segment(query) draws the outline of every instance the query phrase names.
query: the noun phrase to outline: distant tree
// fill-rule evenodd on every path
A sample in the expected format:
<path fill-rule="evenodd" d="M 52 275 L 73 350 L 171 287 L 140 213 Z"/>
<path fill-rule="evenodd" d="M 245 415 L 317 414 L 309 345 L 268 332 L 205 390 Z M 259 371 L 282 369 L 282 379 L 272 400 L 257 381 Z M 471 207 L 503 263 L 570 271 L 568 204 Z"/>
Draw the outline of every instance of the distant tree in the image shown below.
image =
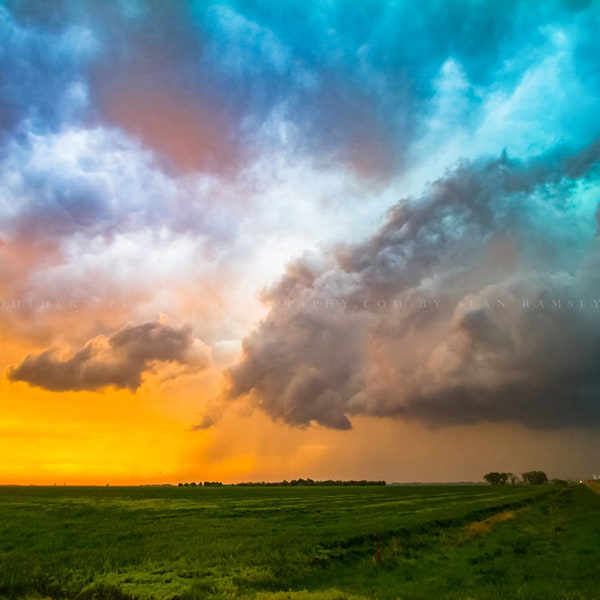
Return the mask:
<path fill-rule="evenodd" d="M 569 485 L 568 481 L 558 478 L 554 478 L 549 482 L 555 485 L 561 486 L 565 487 Z"/>
<path fill-rule="evenodd" d="M 522 478 L 525 483 L 532 485 L 540 485 L 544 484 L 548 482 L 548 478 L 545 472 L 541 471 L 531 471 L 529 472 L 523 473 Z"/>
<path fill-rule="evenodd" d="M 492 485 L 496 485 L 499 484 L 499 473 L 497 472 L 489 472 L 483 476 L 483 479 L 487 482 Z"/>
<path fill-rule="evenodd" d="M 492 485 L 504 485 L 508 479 L 509 475 L 508 473 L 500 472 L 490 472 L 483 476 L 483 479 Z"/>
<path fill-rule="evenodd" d="M 517 483 L 519 479 L 517 475 L 513 473 L 508 473 L 508 478 L 513 486 L 516 482 Z"/>

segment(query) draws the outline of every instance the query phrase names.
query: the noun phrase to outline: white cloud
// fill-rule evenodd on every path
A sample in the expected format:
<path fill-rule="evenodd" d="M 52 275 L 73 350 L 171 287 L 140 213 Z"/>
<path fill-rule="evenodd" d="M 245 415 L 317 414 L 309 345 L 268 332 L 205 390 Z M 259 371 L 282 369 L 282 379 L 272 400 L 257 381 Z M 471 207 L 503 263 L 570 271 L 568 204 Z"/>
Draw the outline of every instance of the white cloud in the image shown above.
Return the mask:
<path fill-rule="evenodd" d="M 432 97 L 430 115 L 426 123 L 426 134 L 415 144 L 414 161 L 415 169 L 410 173 L 412 194 L 418 192 L 427 181 L 432 181 L 442 176 L 448 167 L 461 158 L 472 159 L 484 155 L 497 155 L 506 148 L 512 157 L 524 158 L 545 152 L 556 145 L 565 144 L 577 147 L 592 141 L 598 132 L 589 117 L 598 111 L 595 97 L 587 88 L 576 67 L 574 48 L 577 37 L 577 28 L 548 26 L 543 29 L 545 41 L 540 47 L 528 48 L 524 57 L 522 48 L 516 50 L 521 54 L 505 61 L 497 73 L 495 82 L 487 88 L 476 88 L 469 81 L 464 70 L 456 60 L 451 58 L 444 62 L 435 81 L 435 93 Z"/>
<path fill-rule="evenodd" d="M 242 15 L 229 7 L 221 5 L 212 8 L 209 13 L 217 34 L 217 45 L 215 49 L 215 57 L 220 63 L 221 67 L 226 69 L 236 77 L 254 75 L 270 71 L 283 76 L 291 67 L 291 51 L 271 30 L 246 18 Z"/>

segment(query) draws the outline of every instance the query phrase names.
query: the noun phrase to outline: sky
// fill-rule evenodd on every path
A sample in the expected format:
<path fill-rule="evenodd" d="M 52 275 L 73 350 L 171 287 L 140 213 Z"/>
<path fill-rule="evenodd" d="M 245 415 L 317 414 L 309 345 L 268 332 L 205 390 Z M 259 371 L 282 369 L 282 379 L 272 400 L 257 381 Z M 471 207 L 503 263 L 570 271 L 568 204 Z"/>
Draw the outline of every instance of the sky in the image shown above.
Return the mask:
<path fill-rule="evenodd" d="M 489 471 L 545 470 L 550 477 L 585 479 L 600 471 L 600 6 L 599 0 L 277 0 L 113 0 L 0 0 L 0 484 L 133 484 L 215 480 L 230 482 L 293 479 L 384 479 L 388 481 L 478 481 Z"/>

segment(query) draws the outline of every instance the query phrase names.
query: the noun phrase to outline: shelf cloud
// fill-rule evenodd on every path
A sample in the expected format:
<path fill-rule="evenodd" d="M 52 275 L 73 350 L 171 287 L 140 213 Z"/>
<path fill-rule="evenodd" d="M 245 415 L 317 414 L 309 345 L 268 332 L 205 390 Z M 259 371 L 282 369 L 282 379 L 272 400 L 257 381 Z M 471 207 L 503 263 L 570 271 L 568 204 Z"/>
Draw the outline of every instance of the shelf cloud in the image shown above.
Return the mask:
<path fill-rule="evenodd" d="M 359 244 L 340 246 L 318 262 L 305 257 L 289 267 L 287 274 L 263 295 L 270 313 L 244 341 L 242 360 L 228 371 L 231 397 L 246 395 L 273 418 L 304 427 L 314 422 L 330 428 L 348 429 L 353 414 L 418 419 L 432 425 L 476 423 L 482 421 L 512 421 L 534 428 L 554 428 L 600 424 L 600 319 L 600 298 L 597 293 L 599 251 L 596 201 L 580 195 L 581 180 L 572 178 L 575 171 L 590 185 L 597 183 L 598 144 L 574 154 L 541 156 L 528 162 L 514 161 L 504 154 L 498 160 L 464 163 L 431 186 L 423 197 L 402 201 L 390 210 L 387 221 L 375 235 Z"/>

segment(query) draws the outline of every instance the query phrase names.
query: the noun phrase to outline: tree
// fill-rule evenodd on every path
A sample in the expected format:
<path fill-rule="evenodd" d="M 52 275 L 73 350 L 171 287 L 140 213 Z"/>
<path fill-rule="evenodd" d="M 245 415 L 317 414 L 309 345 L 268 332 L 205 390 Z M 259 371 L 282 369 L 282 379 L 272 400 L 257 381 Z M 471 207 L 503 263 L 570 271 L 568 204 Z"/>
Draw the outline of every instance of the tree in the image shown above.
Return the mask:
<path fill-rule="evenodd" d="M 514 485 L 516 481 L 519 481 L 519 478 L 513 473 L 509 473 L 492 471 L 491 473 L 486 473 L 483 477 L 487 482 L 493 485 L 506 485 L 506 482 L 509 481 Z"/>
<path fill-rule="evenodd" d="M 490 472 L 483 476 L 483 479 L 492 485 L 500 485 L 501 483 L 501 476 L 502 474 L 498 472 Z"/>
<path fill-rule="evenodd" d="M 483 476 L 483 479 L 492 485 L 505 485 L 511 476 L 511 473 L 503 472 L 490 472 Z"/>
<path fill-rule="evenodd" d="M 522 478 L 525 483 L 532 485 L 540 485 L 544 484 L 548 482 L 548 478 L 546 474 L 542 471 L 531 471 L 529 472 L 523 473 Z"/>

